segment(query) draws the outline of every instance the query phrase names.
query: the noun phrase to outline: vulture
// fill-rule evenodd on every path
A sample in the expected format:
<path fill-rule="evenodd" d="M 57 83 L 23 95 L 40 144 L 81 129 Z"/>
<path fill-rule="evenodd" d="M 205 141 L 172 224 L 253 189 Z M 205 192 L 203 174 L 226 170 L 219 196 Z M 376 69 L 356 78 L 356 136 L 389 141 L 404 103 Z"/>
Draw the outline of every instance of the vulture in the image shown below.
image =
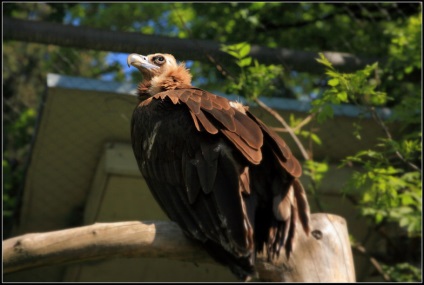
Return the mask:
<path fill-rule="evenodd" d="M 300 164 L 282 138 L 255 116 L 243 105 L 190 85 L 192 76 L 184 63 L 178 63 L 171 54 L 156 53 L 145 56 L 133 53 L 128 56 L 127 63 L 140 71 L 143 78 L 137 89 L 139 102 L 132 114 L 131 127 L 132 147 L 139 169 L 156 201 L 171 220 L 177 223 L 187 237 L 201 244 L 214 260 L 227 267 L 241 280 L 247 280 L 255 274 L 255 256 L 264 250 L 269 261 L 277 257 L 283 247 L 288 259 L 293 250 L 296 226 L 301 225 L 305 233 L 309 235 L 309 206 L 305 192 L 299 180 L 302 171 Z"/>

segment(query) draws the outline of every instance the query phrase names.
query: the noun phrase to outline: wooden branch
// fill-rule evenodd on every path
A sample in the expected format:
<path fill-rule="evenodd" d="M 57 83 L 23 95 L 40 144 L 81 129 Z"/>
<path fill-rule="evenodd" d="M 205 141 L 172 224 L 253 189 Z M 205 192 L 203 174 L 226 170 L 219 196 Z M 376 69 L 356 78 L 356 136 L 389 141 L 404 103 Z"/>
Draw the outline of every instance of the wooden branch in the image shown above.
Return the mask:
<path fill-rule="evenodd" d="M 375 107 L 370 107 L 368 108 L 373 118 L 377 123 L 383 130 L 385 133 L 387 138 L 391 141 L 393 141 L 393 139 L 391 133 L 389 129 L 380 116 L 376 110 Z M 421 168 L 413 163 L 405 159 L 401 153 L 397 150 L 395 150 L 395 155 L 404 163 L 412 169 L 416 171 L 421 172 Z"/>
<path fill-rule="evenodd" d="M 357 243 L 357 244 L 352 245 L 353 250 L 354 249 L 363 255 L 366 256 L 374 267 L 383 278 L 386 282 L 391 282 L 390 276 L 385 272 L 384 271 L 381 266 L 377 259 L 370 255 L 365 248 L 365 247 Z"/>
<path fill-rule="evenodd" d="M 296 131 L 300 130 L 300 129 L 311 121 L 315 116 L 315 114 L 310 114 L 305 118 L 298 124 L 294 127 L 291 128 L 292 131 Z M 271 127 L 274 131 L 279 132 L 289 132 L 289 130 L 283 127 L 284 128 L 278 127 Z M 276 119 L 278 120 L 277 117 Z"/>
<path fill-rule="evenodd" d="M 7 273 L 40 266 L 107 258 L 126 257 L 165 257 L 177 260 L 199 262 L 213 262 L 200 248 L 188 240 L 177 225 L 171 222 L 159 221 L 146 222 L 132 221 L 133 222 L 97 223 L 92 225 L 44 233 L 32 233 L 9 239 L 3 242 L 3 252 L 4 272 Z"/>
<path fill-rule="evenodd" d="M 3 268 L 5 273 L 9 273 L 42 266 L 72 263 L 98 259 L 125 257 L 153 257 L 200 263 L 215 263 L 206 252 L 199 246 L 187 239 L 176 224 L 164 221 L 144 222 L 132 221 L 134 222 L 101 223 L 75 228 L 51 232 L 26 234 L 3 241 Z M 327 214 L 313 214 L 311 218 L 312 226 L 312 235 L 307 238 L 301 229 L 296 229 L 299 236 L 297 245 L 294 252 L 288 262 L 283 251 L 278 260 L 268 264 L 265 256 L 259 254 L 256 265 L 260 280 L 267 281 L 316 282 L 351 282 L 355 281 L 352 252 L 350 248 L 346 224 L 343 218 Z"/>
<path fill-rule="evenodd" d="M 310 158 L 309 154 L 308 153 L 293 130 L 284 119 L 281 115 L 279 115 L 276 111 L 269 107 L 259 99 L 255 99 L 255 102 L 261 107 L 267 111 L 277 119 L 284 127 L 287 130 L 301 152 L 305 160 L 309 160 Z"/>
<path fill-rule="evenodd" d="M 47 44 L 87 49 L 127 53 L 137 53 L 146 54 L 158 52 L 164 52 L 171 53 L 180 60 L 195 60 L 209 62 L 211 56 L 220 62 L 234 62 L 233 58 L 220 50 L 220 43 L 208 40 L 183 39 L 154 35 L 145 35 L 137 32 L 121 32 L 85 27 L 81 27 L 49 22 L 16 19 L 8 17 L 3 17 L 3 40 L 14 40 Z M 318 56 L 318 52 L 295 51 L 283 48 L 269 48 L 256 45 L 252 45 L 250 55 L 261 63 L 270 64 L 280 63 L 288 69 L 315 74 L 324 74 L 324 67 L 315 60 Z M 383 66 L 384 59 L 359 57 L 351 54 L 338 52 L 323 52 L 336 69 L 342 72 L 353 72 L 377 61 Z"/>

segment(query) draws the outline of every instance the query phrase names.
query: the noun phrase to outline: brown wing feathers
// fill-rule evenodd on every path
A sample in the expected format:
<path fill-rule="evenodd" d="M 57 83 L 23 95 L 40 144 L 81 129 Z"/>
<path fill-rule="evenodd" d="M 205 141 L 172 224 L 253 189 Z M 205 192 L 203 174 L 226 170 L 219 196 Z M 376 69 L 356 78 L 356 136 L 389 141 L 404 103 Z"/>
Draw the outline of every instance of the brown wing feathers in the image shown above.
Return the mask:
<path fill-rule="evenodd" d="M 209 134 L 214 134 L 218 133 L 218 129 L 208 117 L 205 113 L 209 114 L 224 127 L 220 129 L 224 135 L 237 146 L 240 151 L 245 155 L 248 160 L 254 164 L 259 164 L 262 158 L 262 154 L 260 149 L 263 143 L 263 138 L 262 131 L 255 122 L 245 115 L 231 107 L 228 100 L 205 91 L 193 88 L 193 89 L 174 90 L 159 93 L 152 98 L 163 99 L 167 96 L 175 105 L 179 102 L 185 103 L 189 109 L 197 130 L 201 131 L 200 124 Z"/>
<path fill-rule="evenodd" d="M 267 141 L 270 145 L 274 154 L 275 154 L 279 161 L 282 167 L 294 177 L 300 177 L 302 172 L 300 164 L 296 158 L 292 154 L 290 150 L 282 138 L 273 131 L 268 128 L 263 122 L 254 116 L 248 111 L 248 116 L 254 120 L 260 126 L 264 133 Z"/>

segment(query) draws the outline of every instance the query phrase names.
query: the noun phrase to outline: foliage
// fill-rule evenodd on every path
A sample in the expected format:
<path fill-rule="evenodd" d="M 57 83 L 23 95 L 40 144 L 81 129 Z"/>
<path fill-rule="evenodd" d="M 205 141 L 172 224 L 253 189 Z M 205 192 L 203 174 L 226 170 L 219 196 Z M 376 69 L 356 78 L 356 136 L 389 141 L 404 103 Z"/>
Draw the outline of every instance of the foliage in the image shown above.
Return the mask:
<path fill-rule="evenodd" d="M 347 191 L 352 193 L 358 189 L 364 189 L 360 205 L 362 215 L 372 218 L 377 225 L 383 222 L 394 222 L 398 223 L 400 227 L 405 229 L 409 235 L 413 236 L 421 234 L 422 185 L 419 171 L 409 172 L 386 165 L 376 168 L 375 163 L 370 158 L 376 155 L 373 151 L 360 152 L 354 156 L 346 158 L 346 161 L 358 161 L 363 167 L 364 172 L 355 172 L 349 184 Z"/>
<path fill-rule="evenodd" d="M 410 169 L 405 167 L 414 163 L 421 150 L 421 133 L 415 132 L 415 136 L 398 142 L 390 137 L 380 139 L 381 143 L 377 145 L 375 150 L 364 150 L 346 158 L 343 164 L 354 163 L 362 166 L 364 172 L 355 172 L 346 191 L 353 193 L 359 189 L 364 189 L 361 200 L 361 213 L 365 216 L 372 217 L 377 225 L 386 220 L 396 222 L 407 230 L 410 235 L 419 235 L 421 231 L 421 192 L 422 186 L 419 168 Z M 321 53 L 318 61 L 326 67 L 326 73 L 329 77 L 328 83 L 329 89 L 324 92 L 322 98 L 315 100 L 311 112 L 317 112 L 319 123 L 332 115 L 332 104 L 339 104 L 349 100 L 366 107 L 372 115 L 379 116 L 372 107 L 385 103 L 388 98 L 385 92 L 376 91 L 377 83 L 371 75 L 376 72 L 378 65 L 374 64 L 351 74 L 344 74 L 337 72 L 326 58 Z M 397 160 L 406 165 L 402 168 Z M 416 101 L 420 94 L 415 94 Z M 419 111 L 416 106 L 412 111 Z M 402 116 L 406 114 L 401 111 Z M 376 121 L 380 124 L 384 122 Z"/>
<path fill-rule="evenodd" d="M 362 215 L 370 218 L 376 226 L 393 222 L 411 237 L 421 237 L 422 211 L 422 179 L 421 170 L 417 163 L 421 162 L 422 140 L 422 135 L 419 127 L 421 114 L 421 95 L 417 92 L 401 99 L 400 104 L 396 106 L 391 122 L 401 122 L 404 128 L 409 127 L 409 132 L 397 139 L 393 138 L 385 122 L 381 119 L 376 111 L 375 106 L 385 104 L 389 97 L 383 91 L 376 91 L 377 81 L 371 76 L 377 73 L 378 64 L 374 64 L 351 74 L 343 74 L 336 71 L 321 53 L 318 61 L 326 67 L 329 89 L 325 91 L 322 97 L 313 102 L 312 112 L 318 113 L 318 121 L 321 122 L 332 117 L 332 109 L 334 105 L 349 101 L 354 102 L 363 107 L 368 114 L 373 117 L 378 125 L 383 128 L 387 137 L 379 138 L 380 142 L 372 149 L 363 150 L 344 159 L 341 166 L 356 165 L 361 166 L 362 171 L 355 171 L 345 189 L 345 193 L 354 194 L 361 188 L 361 198 L 359 204 L 359 208 Z M 406 262 L 393 265 L 387 265 L 384 268 L 394 281 L 415 281 L 420 274 L 417 268 Z"/>
<path fill-rule="evenodd" d="M 382 3 L 374 5 L 366 5 L 351 3 L 251 3 L 155 3 L 85 3 L 71 7 L 65 21 L 83 26 L 160 35 L 183 38 L 206 39 L 228 44 L 244 42 L 270 47 L 280 47 L 308 51 L 331 50 L 382 57 L 388 53 L 387 48 L 391 40 L 391 35 L 383 31 L 390 31 L 392 23 L 398 24 L 404 22 L 404 18 L 419 11 L 419 5 L 408 4 Z M 275 80 L 276 92 L 272 95 L 295 98 L 315 96 L 321 88 L 320 79 L 310 75 L 288 70 Z M 196 77 L 208 78 L 202 82 L 219 91 L 225 79 L 213 66 L 195 62 L 194 66 L 198 72 Z M 390 13 L 389 17 L 382 16 Z M 205 53 L 200 49 L 198 53 Z"/>
<path fill-rule="evenodd" d="M 391 70 L 398 71 L 393 74 L 397 80 L 402 80 L 407 75 L 411 73 L 415 70 L 421 70 L 421 54 L 416 52 L 421 49 L 422 14 L 420 13 L 410 17 L 405 22 L 399 21 L 390 23 L 384 33 L 390 36 L 391 40 L 388 52 L 390 57 L 386 71 L 389 72 Z"/>
<path fill-rule="evenodd" d="M 383 270 L 387 273 L 392 281 L 397 282 L 413 282 L 419 280 L 421 280 L 421 270 L 418 268 L 408 263 L 400 263 L 393 266 L 391 266 L 383 264 L 382 266 Z"/>
<path fill-rule="evenodd" d="M 271 65 L 267 66 L 259 63 L 256 59 L 254 60 L 249 56 L 250 46 L 246 41 L 241 43 L 232 45 L 223 45 L 221 49 L 236 58 L 235 62 L 240 68 L 240 73 L 238 77 L 233 79 L 228 85 L 227 92 L 231 94 L 238 94 L 250 100 L 254 100 L 260 96 L 264 96 L 271 95 L 275 90 L 275 86 L 271 83 L 278 75 L 282 73 L 282 67 L 277 65 Z"/>
<path fill-rule="evenodd" d="M 303 129 L 302 130 L 302 126 L 307 124 L 307 122 L 306 122 L 300 118 L 295 118 L 294 114 L 290 114 L 290 125 L 293 129 L 295 134 L 309 140 L 318 145 L 322 145 L 322 141 L 316 133 L 312 131 Z"/>
<path fill-rule="evenodd" d="M 309 183 L 306 186 L 309 195 L 314 199 L 320 211 L 324 211 L 323 203 L 321 202 L 320 195 L 321 183 L 323 179 L 329 170 L 329 165 L 328 161 L 321 161 L 323 162 L 312 160 L 314 159 L 309 159 L 304 162 L 303 167 L 303 175 L 308 178 Z"/>
<path fill-rule="evenodd" d="M 7 160 L 2 160 L 2 166 L 4 179 L 3 182 L 3 206 L 4 204 L 3 213 L 3 217 L 5 218 L 9 218 L 12 216 L 14 208 L 16 207 L 16 196 L 11 193 L 12 177 L 13 176 L 10 164 Z"/>
<path fill-rule="evenodd" d="M 24 173 L 24 169 L 21 165 L 25 162 L 17 160 L 29 151 L 29 144 L 28 139 L 34 131 L 35 118 L 36 114 L 35 110 L 31 108 L 28 108 L 21 113 L 15 121 L 4 125 L 4 134 L 14 134 L 6 136 L 5 145 L 7 147 L 3 155 L 2 165 L 3 167 L 3 217 L 6 230 L 12 226 L 11 223 L 17 204 L 17 194 L 20 190 L 21 184 L 20 184 Z M 14 148 L 9 147 L 8 144 L 14 145 Z"/>
<path fill-rule="evenodd" d="M 400 96 L 394 91 L 392 96 L 378 88 L 381 84 L 382 80 L 389 81 L 394 74 L 397 79 L 403 79 L 405 74 L 410 74 L 414 69 L 421 70 L 421 63 L 419 54 L 419 25 L 421 18 L 421 14 L 409 19 L 405 27 L 395 29 L 391 31 L 391 44 L 389 48 L 389 60 L 384 69 L 379 69 L 378 63 L 367 66 L 363 69 L 349 74 L 341 73 L 334 69 L 331 63 L 321 54 L 317 61 L 326 67 L 327 83 L 328 87 L 312 104 L 311 113 L 316 114 L 318 122 L 322 123 L 327 119 L 332 118 L 334 106 L 346 103 L 352 103 L 363 108 L 363 116 L 369 116 L 374 117 L 376 122 L 386 133 L 388 137 L 380 138 L 380 143 L 373 149 L 364 150 L 347 157 L 343 162 L 342 166 L 346 167 L 353 164 L 360 165 L 363 171 L 355 171 L 344 190 L 345 195 L 354 195 L 361 189 L 361 196 L 358 207 L 362 215 L 371 219 L 376 227 L 383 224 L 394 223 L 411 237 L 421 236 L 422 210 L 422 194 L 421 169 L 417 166 L 421 159 L 421 133 L 419 128 L 421 115 L 421 97 L 419 91 L 406 82 L 396 84 L 412 91 L 410 96 Z M 410 263 L 398 263 L 382 266 L 393 281 L 410 281 L 419 280 L 420 271 Z M 316 199 L 320 182 L 328 169 L 328 163 L 309 160 L 304 164 L 304 175 L 310 178 L 311 183 L 308 188 Z M 403 130 L 408 129 L 408 132 L 396 140 L 392 136 L 386 125 L 377 112 L 376 107 L 386 105 L 396 99 L 397 103 L 390 121 L 400 123 Z M 234 50 L 224 49 L 237 59 L 237 64 L 241 67 L 250 64 L 246 44 L 235 46 Z M 240 91 L 243 85 L 248 86 L 249 78 L 254 79 L 251 75 L 242 71 L 239 80 L 240 85 L 236 85 L 234 89 Z M 355 127 L 355 136 L 361 140 L 360 128 Z M 309 135 L 307 131 L 297 130 L 297 134 Z M 391 84 L 382 85 L 391 90 Z M 320 142 L 315 133 L 315 143 Z M 256 90 L 249 86 L 248 90 Z"/>
<path fill-rule="evenodd" d="M 390 99 L 385 92 L 377 91 L 375 90 L 378 84 L 378 80 L 375 78 L 369 79 L 372 74 L 377 72 L 378 64 L 376 63 L 367 66 L 363 69 L 349 74 L 337 72 L 329 61 L 325 57 L 321 52 L 317 61 L 326 67 L 326 74 L 330 77 L 327 83 L 329 87 L 323 94 L 321 98 L 317 99 L 312 102 L 313 107 L 311 110 L 312 113 L 317 113 L 318 122 L 322 123 L 325 119 L 333 117 L 333 111 L 332 104 L 334 105 L 351 102 L 363 106 L 376 106 L 383 105 Z"/>

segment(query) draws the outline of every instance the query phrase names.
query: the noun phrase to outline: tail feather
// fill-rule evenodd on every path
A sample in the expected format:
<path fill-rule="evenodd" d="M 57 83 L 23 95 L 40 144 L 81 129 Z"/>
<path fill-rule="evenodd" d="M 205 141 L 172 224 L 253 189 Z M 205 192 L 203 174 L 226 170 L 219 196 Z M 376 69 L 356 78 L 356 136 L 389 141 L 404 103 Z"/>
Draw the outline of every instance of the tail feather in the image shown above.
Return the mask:
<path fill-rule="evenodd" d="M 298 179 L 294 179 L 286 194 L 285 195 L 281 194 L 274 196 L 273 201 L 273 214 L 275 221 L 270 226 L 268 231 L 267 248 L 268 258 L 272 259 L 276 256 L 278 257 L 281 246 L 285 248 L 287 259 L 289 257 L 294 248 L 295 244 L 296 227 L 299 222 L 307 235 L 310 233 L 309 222 L 309 206 L 303 186 Z"/>
<path fill-rule="evenodd" d="M 298 179 L 293 180 L 294 193 L 297 207 L 297 213 L 298 215 L 303 228 L 306 234 L 309 235 L 310 229 L 309 225 L 310 217 L 310 210 L 309 205 L 304 188 Z"/>

